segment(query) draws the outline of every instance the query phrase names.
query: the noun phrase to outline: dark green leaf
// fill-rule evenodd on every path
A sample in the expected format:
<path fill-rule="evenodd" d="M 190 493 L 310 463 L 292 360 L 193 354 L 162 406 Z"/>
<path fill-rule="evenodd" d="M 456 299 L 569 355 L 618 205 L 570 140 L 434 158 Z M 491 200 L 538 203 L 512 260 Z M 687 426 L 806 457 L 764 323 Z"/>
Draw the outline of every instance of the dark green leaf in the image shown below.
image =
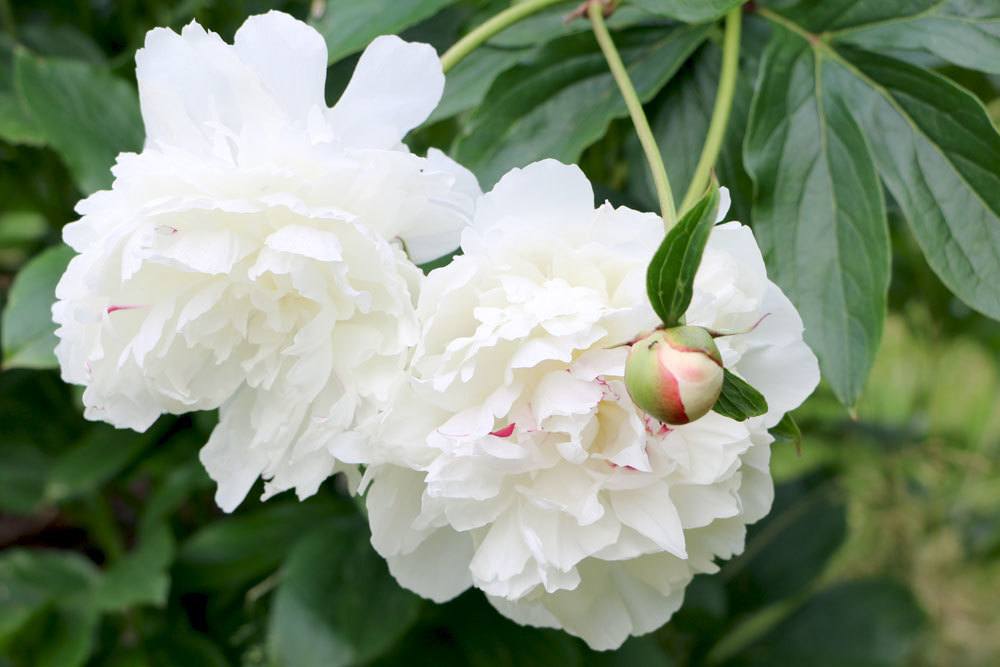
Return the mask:
<path fill-rule="evenodd" d="M 310 20 L 312 24 L 323 36 L 327 42 L 329 62 L 334 62 L 346 56 L 361 50 L 375 37 L 385 34 L 395 34 L 431 16 L 456 0 L 408 0 L 404 4 L 394 0 L 366 0 L 362 2 L 351 0 L 327 0 L 321 15 Z"/>
<path fill-rule="evenodd" d="M 801 447 L 802 439 L 802 433 L 796 421 L 790 413 L 784 415 L 777 425 L 771 428 L 770 432 L 777 442 L 787 442 L 791 444 L 799 451 Z"/>
<path fill-rule="evenodd" d="M 559 37 L 579 32 L 590 32 L 590 24 L 584 20 L 565 21 L 568 7 L 556 6 L 528 17 L 494 36 L 491 40 L 468 55 L 447 74 L 445 90 L 441 101 L 427 122 L 432 123 L 478 106 L 497 77 L 515 65 L 531 57 L 544 44 Z M 647 21 L 649 17 L 646 13 L 626 6 L 619 9 L 608 20 L 609 29 L 616 30 Z"/>
<path fill-rule="evenodd" d="M 185 541 L 179 551 L 177 565 L 178 586 L 196 589 L 221 589 L 240 585 L 266 576 L 276 569 L 297 540 L 319 522 L 331 521 L 345 512 L 345 506 L 323 497 L 315 497 L 304 503 L 274 502 L 244 514 L 217 520 L 207 525 Z"/>
<path fill-rule="evenodd" d="M 490 188 L 506 170 L 548 157 L 568 162 L 575 162 L 584 149 L 602 136 L 613 119 L 627 115 L 627 110 L 592 34 L 582 32 L 549 42 L 529 62 L 514 67 L 499 76 L 471 118 L 468 135 L 461 138 L 456 146 L 455 158 L 476 172 L 483 188 Z M 678 27 L 672 30 L 636 28 L 621 31 L 615 35 L 616 42 L 641 99 L 646 102 L 663 86 L 704 39 L 708 27 Z"/>
<path fill-rule="evenodd" d="M 786 11 L 785 16 L 767 15 L 796 35 L 795 39 L 780 30 L 775 40 L 799 39 L 822 64 L 825 89 L 841 99 L 864 133 L 882 179 L 903 212 L 932 268 L 946 285 L 969 306 L 993 318 L 1000 319 L 1000 233 L 1000 136 L 979 101 L 972 95 L 940 75 L 907 63 L 834 42 L 830 44 L 807 32 L 863 26 L 877 21 L 914 16 L 937 5 L 929 0 L 864 3 L 859 0 L 838 0 L 828 3 L 803 3 Z M 849 16 L 836 13 L 849 7 Z"/>
<path fill-rule="evenodd" d="M 44 216 L 37 211 L 23 210 L 21 211 L 8 211 L 0 214 L 0 248 L 7 247 L 15 247 L 39 241 L 48 231 L 48 225 Z"/>
<path fill-rule="evenodd" d="M 99 425 L 93 427 L 81 442 L 71 447 L 54 462 L 49 472 L 46 488 L 46 499 L 58 502 L 92 493 L 117 474 L 140 455 L 145 448 L 152 444 L 152 438 L 147 434 L 139 434 L 132 431 L 116 429 L 108 426 Z"/>
<path fill-rule="evenodd" d="M 461 249 L 460 249 L 453 252 L 426 263 L 419 265 L 419 267 L 426 275 L 435 269 L 446 266 L 457 256 L 461 254 Z"/>
<path fill-rule="evenodd" d="M 718 400 L 713 409 L 717 413 L 738 421 L 765 414 L 768 409 L 765 397 L 759 392 L 746 382 L 728 370 L 725 370 L 722 391 Z"/>
<path fill-rule="evenodd" d="M 6 649 L 5 653 L 13 658 L 16 664 L 34 667 L 78 667 L 85 664 L 95 648 L 96 633 L 100 617 L 96 609 L 83 601 L 73 604 L 61 605 L 38 615 L 26 626 Z"/>
<path fill-rule="evenodd" d="M 459 63 L 447 74 L 445 88 L 442 99 L 427 122 L 432 123 L 478 106 L 495 80 L 500 74 L 526 58 L 533 52 L 531 48 L 502 48 L 485 45 L 475 50 Z"/>
<path fill-rule="evenodd" d="M 836 83 L 868 138 L 881 177 L 899 205 L 929 263 L 942 282 L 969 306 L 995 319 L 1000 319 L 1000 135 L 977 98 L 939 75 L 887 57 L 841 47 Z"/>
<path fill-rule="evenodd" d="M 812 33 L 839 31 L 892 21 L 902 21 L 909 18 L 918 18 L 945 0 L 881 0 L 874 2 L 867 0 L 824 0 L 820 2 L 813 0 L 801 0 L 793 6 L 782 10 L 782 14 Z"/>
<path fill-rule="evenodd" d="M 420 605 L 420 599 L 399 587 L 389 573 L 385 563 L 371 548 L 366 525 L 356 517 L 328 518 L 294 548 L 284 566 L 282 580 L 275 596 L 268 633 L 268 648 L 276 663 L 301 667 L 334 667 L 367 662 L 387 650 L 416 620 Z"/>
<path fill-rule="evenodd" d="M 822 373 L 841 402 L 851 407 L 857 401 L 878 350 L 885 316 L 889 276 L 890 248 L 882 191 L 864 136 L 847 108 L 853 101 L 844 98 L 833 79 L 830 60 L 817 57 L 806 41 L 778 26 L 765 53 L 745 143 L 745 163 L 755 182 L 754 227 L 771 275 L 797 307 L 805 323 L 805 338 L 820 359 Z"/>
<path fill-rule="evenodd" d="M 87 595 L 99 579 L 99 573 L 92 563 L 76 553 L 47 550 L 9 549 L 0 556 L 0 645 L 4 644 L 11 636 L 20 631 L 36 612 L 53 603 L 71 603 Z"/>
<path fill-rule="evenodd" d="M 592 664 L 584 660 L 596 653 L 587 654 L 582 643 L 561 630 L 535 628 L 516 624 L 498 613 L 479 590 L 470 590 L 443 605 L 428 606 L 417 625 L 387 653 L 371 664 L 372 667 L 394 667 L 401 664 L 434 667 L 474 667 L 556 665 L 560 667 L 577 667 Z M 654 661 L 651 667 L 658 667 Z"/>
<path fill-rule="evenodd" d="M 136 90 L 132 85 L 112 75 L 102 67 L 81 62 L 38 58 L 21 49 L 15 55 L 16 90 L 26 110 L 43 135 L 47 144 L 56 150 L 73 175 L 79 189 L 85 194 L 107 187 L 112 181 L 111 168 L 119 152 L 141 150 L 144 133 Z"/>
<path fill-rule="evenodd" d="M 590 654 L 586 663 L 589 667 L 672 667 L 678 664 L 657 642 L 652 635 L 637 637 L 631 637 L 617 650 Z"/>
<path fill-rule="evenodd" d="M 741 4 L 746 0 L 626 0 L 630 3 L 654 13 L 689 23 L 700 23 L 714 20 L 722 16 L 731 9 Z"/>
<path fill-rule="evenodd" d="M 54 333 L 56 326 L 52 321 L 51 307 L 55 300 L 55 287 L 74 253 L 69 247 L 61 245 L 47 249 L 32 259 L 18 274 L 11 289 L 8 302 L 4 308 L 2 326 L 3 368 L 55 368 L 58 364 L 54 355 L 54 349 L 57 341 Z"/>
<path fill-rule="evenodd" d="M 95 593 L 94 603 L 98 608 L 108 611 L 123 611 L 139 605 L 164 606 L 169 587 L 168 569 L 172 561 L 174 550 L 174 537 L 166 524 L 160 524 L 142 532 L 135 548 L 110 567 L 105 573 Z"/>
<path fill-rule="evenodd" d="M 704 196 L 687 212 L 680 219 L 667 235 L 654 255 L 647 270 L 646 278 L 647 292 L 653 309 L 668 328 L 680 324 L 692 298 L 694 279 L 718 212 L 719 200 L 719 189 L 713 184 L 709 192 Z"/>
<path fill-rule="evenodd" d="M 881 51 L 888 49 L 903 51 L 918 51 L 927 52 L 960 66 L 1000 75 L 1000 3 L 978 0 L 948 0 L 938 3 L 928 11 L 917 14 L 906 20 L 893 20 L 839 31 L 832 36 L 835 41 L 846 41 L 870 50 Z"/>
<path fill-rule="evenodd" d="M 755 609 L 795 595 L 806 589 L 822 572 L 831 558 L 843 543 L 846 536 L 846 507 L 842 495 L 826 469 L 777 486 L 772 511 L 765 519 L 749 528 L 746 549 L 742 555 L 724 566 L 722 576 L 726 582 L 731 606 L 740 610 Z"/>
<path fill-rule="evenodd" d="M 805 665 L 812 667 L 902 667 L 912 664 L 918 653 L 920 638 L 926 622 L 925 615 L 911 592 L 899 583 L 886 579 L 868 579 L 839 584 L 812 597 L 757 641 L 743 651 L 737 659 L 728 664 L 744 666 Z"/>
<path fill-rule="evenodd" d="M 0 468 L 0 510 L 17 514 L 27 514 L 36 508 L 44 496 L 48 459 L 38 447 L 25 443 L 5 443 L 2 450 L 3 464 Z"/>
<path fill-rule="evenodd" d="M 554 39 L 581 32 L 589 33 L 593 30 L 588 20 L 583 16 L 576 17 L 571 20 L 566 19 L 580 4 L 574 0 L 565 1 L 526 17 L 492 37 L 488 43 L 492 46 L 508 48 L 517 47 L 538 47 Z M 620 6 L 606 19 L 609 30 L 615 31 L 641 24 L 653 25 L 667 23 L 642 9 L 625 4 Z M 505 0 L 493 11 L 487 13 L 491 15 L 504 5 L 510 6 L 510 2 Z"/>
<path fill-rule="evenodd" d="M 0 90 L 0 139 L 7 142 L 16 144 L 39 145 L 44 145 L 44 136 L 40 129 L 26 110 L 14 91 L 10 90 Z"/>

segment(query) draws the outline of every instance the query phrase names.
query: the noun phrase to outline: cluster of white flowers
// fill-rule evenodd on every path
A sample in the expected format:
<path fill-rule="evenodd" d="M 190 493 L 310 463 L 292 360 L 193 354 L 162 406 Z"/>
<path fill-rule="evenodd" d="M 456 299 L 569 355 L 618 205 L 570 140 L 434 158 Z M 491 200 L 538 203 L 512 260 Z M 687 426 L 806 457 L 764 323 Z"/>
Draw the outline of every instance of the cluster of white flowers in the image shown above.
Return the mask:
<path fill-rule="evenodd" d="M 745 527 L 768 513 L 772 498 L 769 429 L 809 395 L 819 378 L 795 309 L 768 277 L 752 231 L 736 222 L 716 226 L 696 278 L 687 324 L 745 333 L 717 339 L 725 366 L 757 387 L 768 398 L 769 413 L 740 422 L 712 413 L 683 426 L 667 427 L 635 408 L 622 381 L 629 342 L 659 323 L 646 298 L 644 272 L 664 233 L 660 217 L 606 204 L 595 209 L 592 188 L 578 168 L 547 160 L 510 172 L 485 196 L 470 174 L 437 151 L 418 158 L 401 143 L 404 134 L 425 120 L 441 97 L 444 79 L 433 48 L 381 36 L 366 49 L 344 94 L 332 109 L 324 101 L 327 49 L 316 31 L 286 15 L 273 12 L 247 20 L 231 46 L 193 22 L 180 33 L 154 29 L 136 59 L 147 141 L 142 153 L 119 156 L 113 188 L 80 202 L 81 220 L 66 227 L 65 239 L 78 253 L 57 288 L 58 355 L 65 380 L 85 386 L 86 417 L 144 431 L 161 414 L 220 408 L 220 421 L 200 457 L 218 486 L 217 502 L 231 511 L 262 476 L 266 496 L 292 487 L 303 498 L 338 470 L 363 481 L 374 545 L 402 585 L 439 602 L 477 586 L 500 612 L 523 624 L 563 628 L 596 648 L 611 648 L 660 626 L 678 609 L 690 578 L 743 550 Z M 462 254 L 425 277 L 415 264 L 453 251 L 460 243 Z"/>

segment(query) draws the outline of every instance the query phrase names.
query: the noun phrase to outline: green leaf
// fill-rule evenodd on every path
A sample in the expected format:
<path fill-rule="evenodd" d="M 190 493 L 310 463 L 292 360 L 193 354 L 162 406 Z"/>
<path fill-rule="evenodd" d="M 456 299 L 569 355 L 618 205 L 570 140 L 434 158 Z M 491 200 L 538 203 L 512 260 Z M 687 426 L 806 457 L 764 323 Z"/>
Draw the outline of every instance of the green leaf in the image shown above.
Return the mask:
<path fill-rule="evenodd" d="M 138 457 L 154 440 L 149 434 L 139 434 L 129 430 L 122 430 L 103 425 L 97 425 L 90 430 L 82 442 L 70 448 L 52 463 L 46 486 L 46 499 L 55 502 L 60 502 L 94 492 Z"/>
<path fill-rule="evenodd" d="M 654 255 L 647 270 L 646 278 L 647 292 L 652 307 L 667 327 L 679 325 L 692 299 L 694 279 L 718 212 L 719 194 L 717 186 L 713 185 L 708 193 L 704 196 L 685 214 L 669 232 Z"/>
<path fill-rule="evenodd" d="M 784 415 L 782 419 L 773 427 L 769 431 L 774 438 L 776 442 L 786 442 L 790 443 L 795 447 L 796 451 L 800 451 L 802 440 L 802 433 L 796 421 L 790 413 Z"/>
<path fill-rule="evenodd" d="M 95 593 L 94 604 L 104 611 L 123 611 L 141 605 L 151 605 L 162 607 L 166 602 L 170 581 L 168 571 L 174 552 L 174 541 L 172 533 L 166 524 L 160 524 L 142 532 L 134 549 L 112 565 L 105 573 Z"/>
<path fill-rule="evenodd" d="M 835 41 L 828 43 L 808 30 L 836 30 L 919 14 L 920 8 L 933 9 L 933 3 L 919 2 L 854 3 L 845 0 L 826 3 L 804 3 L 786 11 L 784 16 L 768 12 L 763 15 L 787 30 L 777 30 L 774 40 L 799 40 L 822 66 L 823 89 L 841 100 L 863 132 L 881 178 L 900 207 L 928 261 L 943 283 L 969 306 L 993 318 L 1000 319 L 1000 226 L 1000 137 L 981 103 L 971 94 L 940 75 L 892 58 L 864 51 Z M 833 10 L 850 7 L 850 21 Z"/>
<path fill-rule="evenodd" d="M 497 77 L 515 65 L 528 59 L 546 43 L 559 37 L 591 30 L 589 23 L 583 19 L 566 22 L 567 7 L 558 5 L 527 17 L 499 33 L 467 56 L 447 74 L 445 90 L 441 102 L 426 122 L 431 123 L 450 117 L 478 106 Z M 645 12 L 626 6 L 616 10 L 608 20 L 609 29 L 616 30 L 648 21 L 649 17 Z M 495 12 L 488 9 L 487 14 L 491 15 Z"/>
<path fill-rule="evenodd" d="M 69 603 L 87 595 L 99 579 L 99 573 L 92 563 L 77 553 L 37 549 L 9 549 L 0 556 L 0 647 L 21 630 L 36 613 L 53 603 Z"/>
<path fill-rule="evenodd" d="M 56 326 L 52 321 L 51 307 L 55 300 L 55 287 L 74 253 L 68 246 L 58 245 L 47 249 L 35 257 L 19 272 L 14 281 L 3 313 L 2 326 L 3 368 L 53 368 L 59 366 L 53 352 L 57 341 L 54 333 Z"/>
<path fill-rule="evenodd" d="M 746 549 L 742 555 L 726 564 L 721 575 L 726 582 L 730 605 L 737 610 L 751 610 L 794 596 L 807 588 L 823 571 L 845 540 L 847 528 L 845 501 L 829 470 L 824 469 L 780 485 L 776 489 L 772 510 L 766 518 L 749 528 Z"/>
<path fill-rule="evenodd" d="M 428 274 L 435 269 L 448 265 L 457 256 L 462 254 L 461 249 L 458 249 L 441 257 L 420 265 L 419 267 L 425 275 Z"/>
<path fill-rule="evenodd" d="M 385 34 L 395 34 L 430 17 L 448 5 L 453 4 L 456 0 L 408 0 L 402 3 L 397 0 L 367 0 L 360 2 L 353 0 L 326 0 L 322 14 L 311 19 L 311 23 L 325 38 L 328 49 L 328 58 L 331 63 L 362 49 L 377 36 Z"/>
<path fill-rule="evenodd" d="M 548 43 L 527 62 L 509 69 L 498 77 L 469 121 L 468 134 L 460 138 L 455 150 L 455 158 L 475 172 L 484 188 L 490 188 L 508 169 L 548 157 L 567 162 L 575 162 L 584 149 L 602 137 L 613 119 L 627 116 L 627 109 L 592 34 L 580 33 L 560 38 Z M 665 29 L 633 28 L 618 32 L 614 38 L 641 100 L 648 102 L 706 37 L 708 26 Z"/>
<path fill-rule="evenodd" d="M 874 24 L 903 21 L 907 19 L 918 18 L 942 3 L 945 0 L 881 0 L 874 2 L 863 0 L 802 0 L 792 6 L 781 10 L 782 15 L 811 32 L 816 33 L 823 32 L 828 33 L 860 28 Z"/>
<path fill-rule="evenodd" d="M 26 443 L 4 444 L 2 452 L 3 464 L 0 468 L 0 511 L 24 515 L 30 514 L 44 498 L 45 476 L 47 459 L 39 449 Z"/>
<path fill-rule="evenodd" d="M 33 122 L 37 124 L 48 145 L 55 149 L 69 169 L 81 192 L 86 194 L 108 187 L 112 180 L 111 168 L 119 152 L 141 150 L 144 135 L 136 89 L 130 84 L 114 76 L 104 67 L 76 61 L 37 58 L 21 48 L 15 55 L 15 75 L 18 94 Z"/>
<path fill-rule="evenodd" d="M 717 413 L 738 421 L 765 414 L 768 409 L 766 398 L 750 385 L 727 369 L 724 373 L 724 380 L 721 394 L 713 409 Z"/>
<path fill-rule="evenodd" d="M 461 61 L 447 74 L 445 88 L 442 99 L 431 115 L 427 122 L 432 123 L 450 117 L 478 106 L 497 77 L 502 73 L 528 57 L 534 50 L 526 47 L 516 48 L 502 48 L 492 47 L 487 44 L 478 48 Z"/>
<path fill-rule="evenodd" d="M 763 637 L 745 649 L 737 660 L 725 664 L 745 666 L 806 665 L 813 667 L 901 667 L 912 664 L 918 655 L 921 637 L 927 618 L 912 593 L 899 583 L 887 579 L 873 578 L 838 584 L 814 596 L 774 627 Z"/>
<path fill-rule="evenodd" d="M 492 667 L 496 665 L 582 665 L 584 656 L 579 643 L 565 633 L 548 629 L 539 629 L 516 624 L 498 614 L 478 591 L 470 591 L 446 606 L 448 625 L 455 631 L 457 647 L 461 652 L 461 658 L 454 661 L 458 664 L 474 667 Z"/>
<path fill-rule="evenodd" d="M 195 533 L 182 544 L 178 554 L 176 573 L 177 584 L 187 589 L 222 589 L 241 585 L 266 576 L 276 569 L 297 540 L 318 523 L 330 521 L 345 513 L 345 505 L 322 497 L 314 497 L 303 503 L 274 502 L 247 513 L 214 521 Z"/>
<path fill-rule="evenodd" d="M 882 180 L 900 207 L 929 264 L 944 284 L 969 306 L 994 319 L 1000 319 L 1000 206 L 1000 135 L 988 117 L 983 106 L 974 96 L 941 76 L 891 58 L 843 47 L 837 84 L 868 138 Z"/>
<path fill-rule="evenodd" d="M 44 216 L 37 211 L 23 210 L 16 210 L 0 213 L 0 248 L 7 247 L 17 247 L 39 241 L 48 231 L 48 225 Z"/>
<path fill-rule="evenodd" d="M 97 630 L 100 618 L 96 609 L 84 602 L 75 604 L 61 605 L 32 619 L 31 623 L 18 635 L 5 652 L 15 660 L 15 664 L 30 665 L 34 667 L 79 667 L 85 664 L 95 648 Z"/>
<path fill-rule="evenodd" d="M 565 1 L 526 17 L 495 35 L 489 40 L 488 45 L 504 48 L 538 47 L 549 41 L 577 33 L 592 33 L 592 28 L 588 20 L 582 16 L 567 21 L 567 16 L 576 8 L 572 5 L 573 0 Z M 642 9 L 625 4 L 618 7 L 606 20 L 609 30 L 616 31 L 641 24 L 650 25 L 662 25 L 666 22 Z M 488 17 L 494 15 L 504 4 L 511 5 L 510 0 L 503 0 L 492 9 L 488 8 L 480 23 Z"/>
<path fill-rule="evenodd" d="M 44 145 L 44 135 L 40 129 L 26 110 L 16 94 L 12 91 L 2 90 L 0 94 L 0 139 L 15 144 L 22 144 L 38 146 Z"/>
<path fill-rule="evenodd" d="M 878 177 L 864 136 L 848 109 L 853 102 L 839 91 L 830 60 L 816 55 L 805 40 L 777 26 L 764 56 L 745 143 L 745 163 L 755 182 L 754 228 L 773 280 L 784 290 L 803 316 L 806 340 L 819 358 L 823 375 L 841 402 L 850 407 L 857 401 L 878 350 L 885 317 L 889 277 L 890 248 L 885 208 Z"/>
<path fill-rule="evenodd" d="M 742 4 L 746 0 L 628 0 L 630 3 L 654 13 L 689 23 L 701 23 L 714 20 L 722 16 L 734 7 Z"/>
<path fill-rule="evenodd" d="M 338 519 L 329 518 L 294 548 L 284 566 L 282 580 L 275 596 L 268 631 L 268 649 L 275 663 L 300 667 L 333 667 L 367 662 L 384 652 L 398 640 L 416 620 L 421 602 L 415 595 L 400 588 L 390 575 L 385 563 L 371 548 L 366 525 L 357 516 Z"/>
<path fill-rule="evenodd" d="M 653 635 L 646 635 L 637 637 L 631 637 L 619 648 L 613 651 L 596 652 L 589 655 L 586 664 L 590 667 L 673 667 L 679 664 L 664 648 L 660 646 Z"/>
<path fill-rule="evenodd" d="M 930 53 L 959 66 L 1000 75 L 1000 3 L 971 0 L 949 0 L 938 3 L 929 10 L 903 20 L 893 20 L 839 31 L 832 36 L 837 41 L 845 41 L 873 51 L 919 51 Z"/>

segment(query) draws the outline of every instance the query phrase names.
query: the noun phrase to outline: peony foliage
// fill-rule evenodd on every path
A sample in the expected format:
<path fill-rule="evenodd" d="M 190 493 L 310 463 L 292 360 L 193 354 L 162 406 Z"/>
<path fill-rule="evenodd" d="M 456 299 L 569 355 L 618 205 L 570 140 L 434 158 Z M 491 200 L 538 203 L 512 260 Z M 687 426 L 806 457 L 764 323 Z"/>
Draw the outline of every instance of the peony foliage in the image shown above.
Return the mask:
<path fill-rule="evenodd" d="M 392 665 L 439 652 L 458 664 L 588 664 L 596 653 L 631 664 L 726 662 L 793 664 L 816 657 L 796 642 L 821 604 L 842 605 L 836 585 L 810 598 L 846 530 L 843 501 L 806 495 L 831 484 L 823 472 L 776 488 L 771 453 L 808 438 L 792 415 L 818 388 L 853 412 L 868 378 L 884 327 L 891 251 L 887 211 L 906 221 L 925 262 L 965 311 L 1000 318 L 1000 136 L 981 102 L 925 61 L 937 59 L 995 74 L 976 40 L 943 48 L 926 38 L 928 19 L 987 26 L 976 38 L 1000 50 L 988 4 L 796 0 L 771 3 L 585 0 L 353 2 L 331 0 L 244 16 L 231 7 L 157 9 L 113 56 L 80 30 L 59 49 L 54 34 L 39 40 L 30 23 L 62 9 L 3 9 L 0 139 L 18 169 L 35 170 L 35 183 L 10 192 L 0 218 L 0 261 L 20 268 L 4 296 L 0 421 L 11 424 L 4 456 L 14 472 L 0 508 L 19 516 L 55 507 L 84 525 L 85 548 L 5 550 L 0 565 L 0 646 L 13 664 L 104 665 L 134 653 L 138 664 Z M 885 579 L 847 587 L 875 637 L 857 639 L 842 618 L 827 619 L 836 646 L 821 651 L 824 664 L 849 664 L 879 654 L 883 634 L 896 653 L 879 664 L 907 664 L 924 619 L 910 592 Z M 737 624 L 766 605 L 795 610 L 754 635 Z M 772 549 L 802 539 L 802 562 Z"/>

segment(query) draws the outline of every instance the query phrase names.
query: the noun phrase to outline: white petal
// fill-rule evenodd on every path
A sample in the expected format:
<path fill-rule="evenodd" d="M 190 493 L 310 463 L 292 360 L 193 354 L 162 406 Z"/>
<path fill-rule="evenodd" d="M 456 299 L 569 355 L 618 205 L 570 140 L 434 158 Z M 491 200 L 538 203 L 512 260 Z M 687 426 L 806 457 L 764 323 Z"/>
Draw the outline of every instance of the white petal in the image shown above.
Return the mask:
<path fill-rule="evenodd" d="M 472 585 L 469 563 L 473 553 L 473 543 L 469 533 L 460 533 L 445 527 L 435 531 L 412 552 L 404 555 L 388 557 L 387 562 L 391 573 L 402 586 L 438 603 L 445 602 L 455 597 Z"/>
<path fill-rule="evenodd" d="M 514 225 L 521 227 L 541 226 L 565 230 L 568 234 L 572 228 L 594 215 L 594 195 L 591 185 L 577 165 L 566 165 L 550 158 L 529 165 L 521 169 L 515 168 L 505 174 L 489 193 L 480 200 L 476 213 L 475 226 L 482 231 L 496 225 Z"/>
<path fill-rule="evenodd" d="M 282 105 L 289 117 L 304 120 L 310 109 L 317 106 L 325 108 L 324 90 L 327 64 L 327 48 L 323 37 L 309 25 L 279 11 L 270 11 L 265 14 L 249 17 L 237 31 L 234 38 L 234 48 L 242 61 L 255 71 L 263 86 L 278 103 Z"/>
<path fill-rule="evenodd" d="M 440 212 L 436 215 L 423 217 L 420 226 L 404 231 L 401 236 L 405 243 L 409 257 L 417 264 L 422 264 L 442 257 L 458 249 L 462 230 L 468 225 L 477 200 L 482 194 L 475 176 L 441 151 L 431 148 L 427 154 L 425 174 L 429 177 L 439 173 L 451 183 L 446 192 L 448 196 L 434 201 Z"/>
<path fill-rule="evenodd" d="M 681 558 L 686 558 L 684 533 L 680 518 L 670 494 L 670 488 L 660 481 L 644 488 L 630 491 L 617 491 L 611 494 L 611 504 L 616 514 L 623 524 L 633 528 L 653 541 L 662 549 Z"/>
<path fill-rule="evenodd" d="M 720 198 L 717 216 L 715 222 L 718 223 L 725 220 L 731 206 L 731 196 L 727 187 L 720 187 L 719 190 Z"/>
<path fill-rule="evenodd" d="M 351 80 L 337 104 L 330 110 L 328 117 L 335 133 L 351 145 L 389 148 L 400 142 L 406 133 L 424 121 L 437 105 L 443 92 L 444 77 L 437 54 L 430 45 L 406 42 L 395 36 L 376 37 L 361 55 Z"/>

